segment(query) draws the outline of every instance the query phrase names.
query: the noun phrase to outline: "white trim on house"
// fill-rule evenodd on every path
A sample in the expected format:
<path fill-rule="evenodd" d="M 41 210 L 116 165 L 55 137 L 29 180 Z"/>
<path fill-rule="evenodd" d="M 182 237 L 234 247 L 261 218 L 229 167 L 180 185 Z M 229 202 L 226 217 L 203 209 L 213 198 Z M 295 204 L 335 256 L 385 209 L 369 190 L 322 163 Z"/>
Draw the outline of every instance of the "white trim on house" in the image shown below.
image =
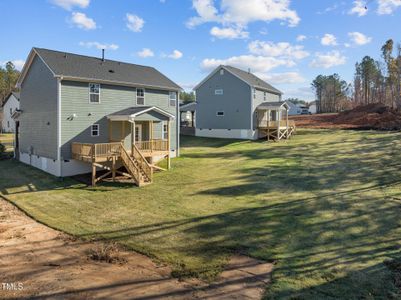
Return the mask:
<path fill-rule="evenodd" d="M 92 82 L 88 83 L 88 98 L 89 104 L 100 104 L 101 102 L 101 84 L 99 83 Z M 97 85 L 99 86 L 99 90 L 98 95 L 97 93 L 93 93 L 91 91 L 91 85 Z M 91 99 L 91 95 L 93 95 L 91 94 L 100 96 L 98 97 L 98 101 L 96 102 L 92 102 Z"/>
<path fill-rule="evenodd" d="M 100 126 L 97 122 L 96 124 L 92 124 L 91 127 L 91 137 L 99 137 L 100 135 Z M 97 131 L 97 134 L 96 135 L 92 133 L 95 131 Z M 97 126 L 97 129 L 94 129 L 94 126 Z"/>
<path fill-rule="evenodd" d="M 136 88 L 135 91 L 135 105 L 138 106 L 145 106 L 146 104 L 146 89 L 141 87 L 140 88 Z M 143 104 L 138 104 L 138 90 L 143 90 Z M 141 96 L 140 98 L 142 98 Z"/>

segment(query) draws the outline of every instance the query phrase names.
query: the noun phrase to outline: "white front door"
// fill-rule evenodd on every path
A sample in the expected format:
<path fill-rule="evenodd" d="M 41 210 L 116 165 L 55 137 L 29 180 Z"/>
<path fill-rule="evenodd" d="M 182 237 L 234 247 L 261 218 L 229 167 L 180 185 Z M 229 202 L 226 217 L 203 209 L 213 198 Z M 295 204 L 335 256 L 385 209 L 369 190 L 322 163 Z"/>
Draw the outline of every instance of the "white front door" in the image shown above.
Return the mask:
<path fill-rule="evenodd" d="M 135 142 L 139 142 L 142 141 L 142 124 L 136 124 L 135 127 Z"/>

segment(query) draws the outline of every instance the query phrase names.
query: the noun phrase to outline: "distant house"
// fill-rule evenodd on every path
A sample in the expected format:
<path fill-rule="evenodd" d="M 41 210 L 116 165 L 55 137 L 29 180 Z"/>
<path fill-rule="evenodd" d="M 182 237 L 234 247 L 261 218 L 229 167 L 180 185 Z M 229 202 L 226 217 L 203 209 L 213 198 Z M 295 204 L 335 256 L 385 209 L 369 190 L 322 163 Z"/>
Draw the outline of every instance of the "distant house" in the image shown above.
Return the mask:
<path fill-rule="evenodd" d="M 166 157 L 170 165 L 170 158 L 179 155 L 179 95 L 180 87 L 154 68 L 99 58 L 37 48 L 32 48 L 17 84 L 21 90 L 19 115 L 17 119 L 19 131 L 16 135 L 17 152 L 20 160 L 51 174 L 62 177 L 91 172 L 93 185 L 103 177 L 96 178 L 96 171 L 100 169 L 105 170 L 115 179 L 115 174 L 122 165 L 127 170 L 121 174 L 131 178 L 139 185 L 151 183 L 154 166 L 154 161 Z"/>
<path fill-rule="evenodd" d="M 185 135 L 195 135 L 196 119 L 196 109 L 197 103 L 195 102 L 189 102 L 191 103 L 184 104 L 180 106 L 180 113 L 181 125 L 180 134 Z"/>
<path fill-rule="evenodd" d="M 309 106 L 309 113 L 312 114 L 316 114 L 317 112 L 317 108 L 316 101 L 314 101 L 310 103 Z"/>
<path fill-rule="evenodd" d="M 7 133 L 11 133 L 15 132 L 15 122 L 12 116 L 16 113 L 20 106 L 20 94 L 16 92 L 11 92 L 7 97 L 3 105 L 2 112 L 3 110 L 2 117 L 2 131 Z"/>
<path fill-rule="evenodd" d="M 289 107 L 285 102 L 281 102 L 282 92 L 275 88 L 271 85 L 249 72 L 230 66 L 219 66 L 200 83 L 194 89 L 196 93 L 196 136 L 222 138 L 255 139 L 263 137 L 277 139 L 286 138 L 290 136 L 294 129 L 292 122 L 288 121 L 288 113 Z"/>
<path fill-rule="evenodd" d="M 297 104 L 296 104 L 291 101 L 286 101 L 287 105 L 288 103 L 289 109 L 288 114 L 291 115 L 300 115 L 302 111 L 301 107 Z"/>

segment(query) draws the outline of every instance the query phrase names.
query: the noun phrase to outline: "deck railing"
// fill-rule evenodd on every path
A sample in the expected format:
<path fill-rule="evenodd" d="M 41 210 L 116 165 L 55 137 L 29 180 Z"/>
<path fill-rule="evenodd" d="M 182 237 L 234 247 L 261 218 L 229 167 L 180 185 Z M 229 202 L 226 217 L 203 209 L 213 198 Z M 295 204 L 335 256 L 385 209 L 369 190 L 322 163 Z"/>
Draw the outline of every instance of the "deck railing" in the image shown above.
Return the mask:
<path fill-rule="evenodd" d="M 168 151 L 168 142 L 167 140 L 155 139 L 154 140 L 146 141 L 137 141 L 135 144 L 136 147 L 141 151 L 149 152 L 158 151 Z"/>
<path fill-rule="evenodd" d="M 288 127 L 295 127 L 295 123 L 294 120 L 286 120 L 274 121 L 260 120 L 258 126 L 259 127 L 267 128 L 271 128 L 286 127 L 288 123 Z"/>
<path fill-rule="evenodd" d="M 119 155 L 121 143 L 103 143 L 99 144 L 79 143 L 72 143 L 72 157 L 75 159 L 83 159 L 96 161 L 96 158 L 107 157 L 115 155 Z"/>

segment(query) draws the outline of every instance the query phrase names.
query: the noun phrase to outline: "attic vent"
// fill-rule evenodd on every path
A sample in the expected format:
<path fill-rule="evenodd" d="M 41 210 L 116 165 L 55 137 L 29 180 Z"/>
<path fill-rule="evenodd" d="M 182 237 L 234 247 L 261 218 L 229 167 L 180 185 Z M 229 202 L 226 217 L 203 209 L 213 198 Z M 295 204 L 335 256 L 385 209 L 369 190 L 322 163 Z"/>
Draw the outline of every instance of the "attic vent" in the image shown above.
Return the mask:
<path fill-rule="evenodd" d="M 115 71 L 110 69 L 109 72 L 110 73 L 115 73 Z"/>

